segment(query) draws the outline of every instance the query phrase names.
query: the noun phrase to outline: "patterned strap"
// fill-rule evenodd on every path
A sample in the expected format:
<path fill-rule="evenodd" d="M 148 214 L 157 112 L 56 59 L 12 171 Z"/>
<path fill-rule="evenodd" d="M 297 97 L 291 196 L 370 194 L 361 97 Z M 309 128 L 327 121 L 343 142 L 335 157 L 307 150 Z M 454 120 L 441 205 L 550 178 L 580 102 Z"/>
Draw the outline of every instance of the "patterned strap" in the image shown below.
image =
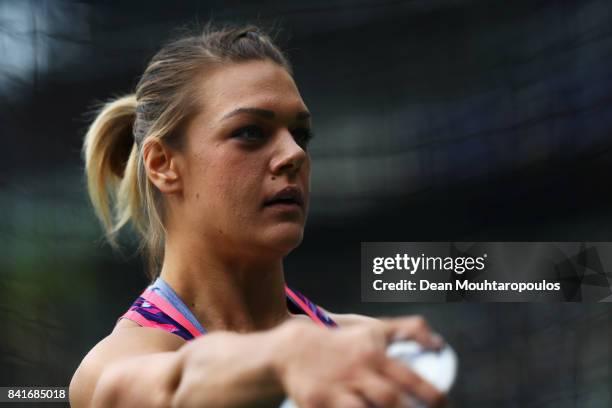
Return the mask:
<path fill-rule="evenodd" d="M 186 340 L 190 340 L 201 335 L 198 331 L 195 335 L 174 319 L 160 307 L 148 300 L 144 298 L 146 290 L 132 305 L 126 313 L 118 319 L 125 318 L 131 320 L 144 327 L 157 328 L 177 335 Z"/>
<path fill-rule="evenodd" d="M 308 299 L 302 294 L 289 288 L 289 287 L 285 285 L 285 291 L 288 298 L 293 302 L 306 314 L 313 320 L 322 326 L 327 327 L 337 327 L 337 324 L 322 310 L 316 305 Z"/>
<path fill-rule="evenodd" d="M 146 289 L 142 296 L 143 298 L 152 304 L 156 305 L 159 308 L 176 322 L 190 333 L 193 337 L 197 337 L 203 334 L 181 313 L 169 302 L 166 299 L 154 292 Z"/>
<path fill-rule="evenodd" d="M 186 340 L 191 340 L 205 334 L 200 332 L 188 319 L 169 302 L 163 297 L 147 288 L 141 295 L 132 305 L 128 311 L 119 319 L 124 318 L 131 320 L 144 327 L 158 328 L 171 333 L 178 335 Z M 321 309 L 302 294 L 285 286 L 285 292 L 289 303 L 293 304 L 297 310 L 307 315 L 313 320 L 322 326 L 329 327 L 337 327 L 337 324 Z"/>

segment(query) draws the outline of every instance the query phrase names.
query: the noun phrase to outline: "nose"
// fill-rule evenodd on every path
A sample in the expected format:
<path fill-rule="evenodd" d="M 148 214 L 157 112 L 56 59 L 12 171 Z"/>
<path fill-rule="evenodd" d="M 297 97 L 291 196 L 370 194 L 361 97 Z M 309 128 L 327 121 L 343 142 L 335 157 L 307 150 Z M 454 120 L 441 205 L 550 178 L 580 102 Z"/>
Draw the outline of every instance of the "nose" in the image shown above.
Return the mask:
<path fill-rule="evenodd" d="M 307 153 L 305 151 L 295 140 L 292 134 L 287 129 L 283 129 L 277 138 L 277 146 L 273 157 L 270 164 L 272 174 L 279 175 L 286 173 L 292 176 L 298 173 L 307 157 Z"/>

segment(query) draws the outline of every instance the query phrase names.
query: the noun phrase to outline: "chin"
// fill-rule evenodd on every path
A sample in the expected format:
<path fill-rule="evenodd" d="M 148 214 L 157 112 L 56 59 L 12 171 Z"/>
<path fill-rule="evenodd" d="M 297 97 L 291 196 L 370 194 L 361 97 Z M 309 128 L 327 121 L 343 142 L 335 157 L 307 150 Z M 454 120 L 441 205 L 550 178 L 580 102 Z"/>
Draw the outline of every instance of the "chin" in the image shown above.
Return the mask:
<path fill-rule="evenodd" d="M 304 229 L 302 225 L 288 223 L 284 223 L 274 227 L 266 236 L 265 240 L 268 247 L 272 248 L 277 252 L 281 253 L 285 256 L 302 243 Z"/>

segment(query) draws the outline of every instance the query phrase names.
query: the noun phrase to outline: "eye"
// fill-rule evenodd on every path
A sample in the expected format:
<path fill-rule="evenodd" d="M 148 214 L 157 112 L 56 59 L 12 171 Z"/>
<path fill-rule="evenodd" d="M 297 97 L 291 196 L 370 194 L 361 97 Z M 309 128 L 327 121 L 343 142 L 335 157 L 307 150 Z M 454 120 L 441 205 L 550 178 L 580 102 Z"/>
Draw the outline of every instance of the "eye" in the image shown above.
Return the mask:
<path fill-rule="evenodd" d="M 295 142 L 304 149 L 306 149 L 309 143 L 314 136 L 312 129 L 308 128 L 297 128 L 292 131 L 293 138 L 297 141 Z"/>
<path fill-rule="evenodd" d="M 236 138 L 252 142 L 259 141 L 263 140 L 266 136 L 262 128 L 258 126 L 253 125 L 249 125 L 241 128 L 233 132 L 231 136 L 232 138 Z"/>

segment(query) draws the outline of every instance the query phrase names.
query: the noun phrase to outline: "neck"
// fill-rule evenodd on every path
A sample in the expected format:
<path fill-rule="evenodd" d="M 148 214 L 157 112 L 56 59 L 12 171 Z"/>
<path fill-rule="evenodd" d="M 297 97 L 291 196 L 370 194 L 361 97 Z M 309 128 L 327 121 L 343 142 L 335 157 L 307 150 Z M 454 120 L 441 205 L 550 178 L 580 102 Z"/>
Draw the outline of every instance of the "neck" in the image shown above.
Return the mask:
<path fill-rule="evenodd" d="M 219 255 L 201 240 L 175 242 L 167 235 L 164 260 L 160 276 L 170 285 L 207 331 L 224 330 L 239 332 L 248 332 L 268 329 L 276 326 L 290 317 L 286 304 L 282 258 L 278 257 L 265 260 L 246 259 L 235 254 L 231 257 Z"/>

